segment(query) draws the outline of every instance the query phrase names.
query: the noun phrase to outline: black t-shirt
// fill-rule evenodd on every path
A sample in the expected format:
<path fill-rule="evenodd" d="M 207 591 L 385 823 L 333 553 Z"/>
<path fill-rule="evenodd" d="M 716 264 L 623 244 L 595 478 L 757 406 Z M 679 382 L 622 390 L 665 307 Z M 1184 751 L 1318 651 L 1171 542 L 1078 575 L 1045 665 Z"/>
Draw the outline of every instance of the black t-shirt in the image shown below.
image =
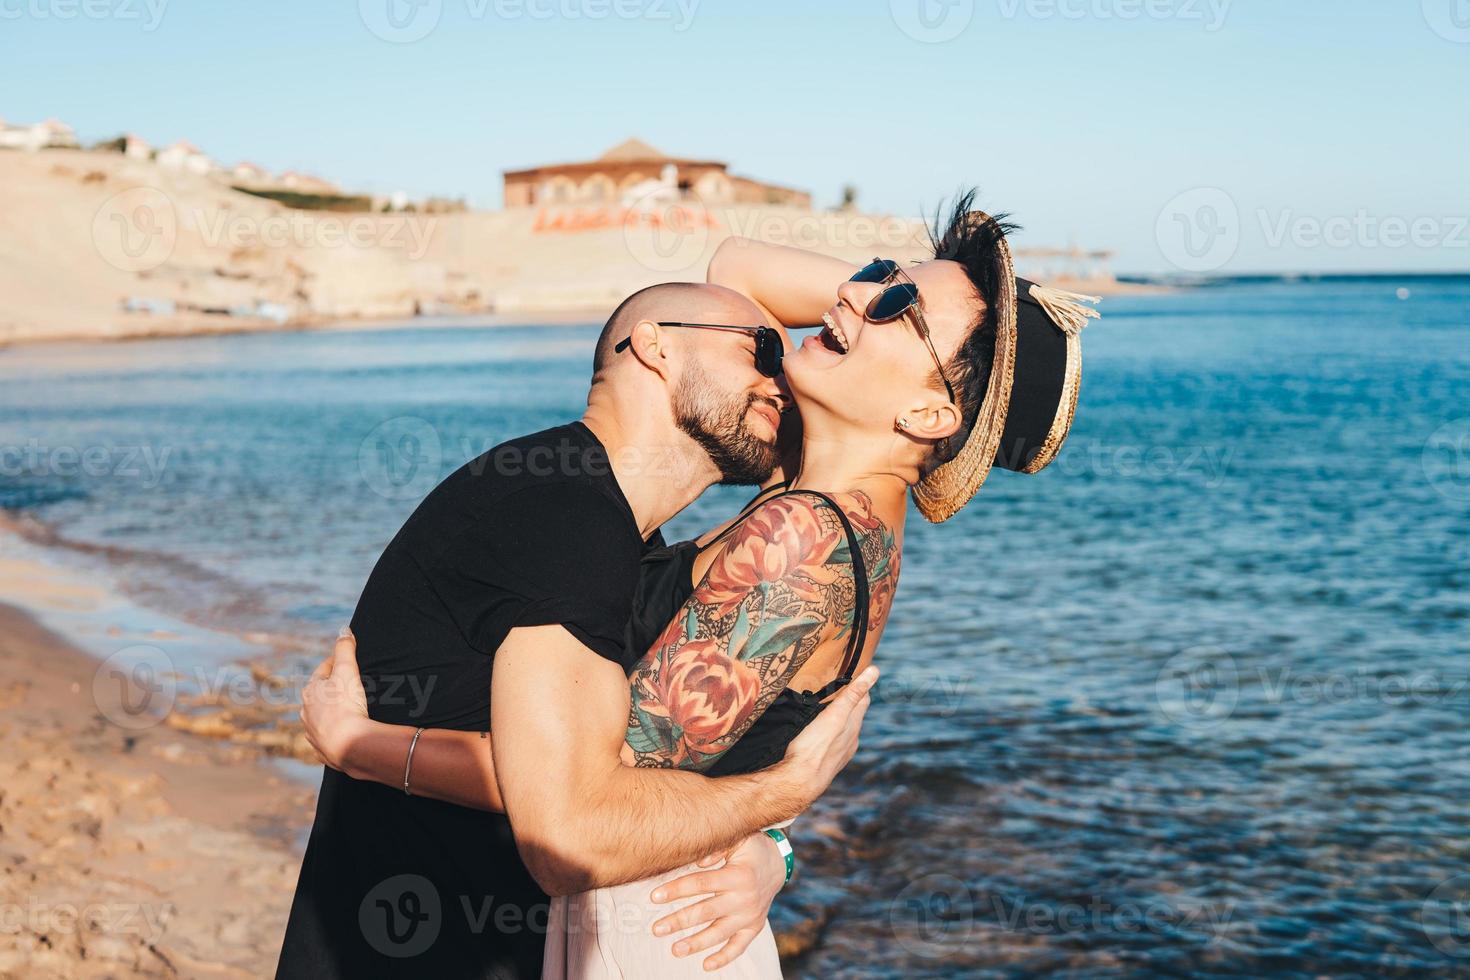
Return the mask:
<path fill-rule="evenodd" d="M 390 543 L 367 581 L 352 622 L 372 718 L 393 724 L 484 731 L 490 726 L 490 683 L 494 654 L 513 627 L 561 624 L 593 651 L 629 669 L 637 657 L 625 648 L 624 635 L 645 544 L 600 443 L 585 425 L 574 423 L 504 443 L 460 468 L 429 494 Z M 278 977 L 436 977 L 539 977 L 549 901 L 521 863 L 506 817 L 404 794 L 401 789 L 357 780 L 327 769 L 278 965 Z"/>

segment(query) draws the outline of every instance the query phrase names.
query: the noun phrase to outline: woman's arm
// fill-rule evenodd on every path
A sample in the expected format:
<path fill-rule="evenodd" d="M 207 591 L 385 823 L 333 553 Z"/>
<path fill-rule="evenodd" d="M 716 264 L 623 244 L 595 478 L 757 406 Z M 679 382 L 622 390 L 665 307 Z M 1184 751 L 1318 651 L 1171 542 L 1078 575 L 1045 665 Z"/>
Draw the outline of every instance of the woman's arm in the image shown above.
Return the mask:
<path fill-rule="evenodd" d="M 826 504 L 804 493 L 778 497 L 757 506 L 715 550 L 713 560 L 684 606 L 630 675 L 632 707 L 622 758 L 626 764 L 705 771 L 738 741 L 813 657 L 836 662 L 849 639 L 854 617 L 851 588 L 853 559 L 842 523 Z M 853 493 L 855 504 L 866 505 L 866 497 Z"/>
<path fill-rule="evenodd" d="M 843 261 L 799 248 L 766 244 L 751 239 L 732 237 L 722 242 L 711 259 L 707 272 L 707 282 L 738 290 L 752 299 L 781 324 L 791 326 L 809 326 L 819 324 L 823 313 L 836 302 L 837 289 L 857 271 L 858 267 Z"/>
<path fill-rule="evenodd" d="M 355 639 L 345 627 L 330 658 L 318 667 L 303 691 L 301 719 L 308 739 L 329 766 L 358 779 L 401 788 L 408 754 L 416 728 L 373 721 L 368 714 L 366 696 L 356 661 Z M 411 793 L 483 811 L 504 812 L 493 763 L 489 734 L 425 728 L 413 748 Z"/>

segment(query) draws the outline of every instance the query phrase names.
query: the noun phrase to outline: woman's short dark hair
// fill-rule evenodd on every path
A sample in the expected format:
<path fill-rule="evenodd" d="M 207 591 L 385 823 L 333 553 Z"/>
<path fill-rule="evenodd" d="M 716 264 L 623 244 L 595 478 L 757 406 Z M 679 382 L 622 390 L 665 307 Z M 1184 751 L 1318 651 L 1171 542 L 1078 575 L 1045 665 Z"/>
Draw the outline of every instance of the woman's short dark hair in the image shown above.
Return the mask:
<path fill-rule="evenodd" d="M 1006 236 L 1019 229 L 1004 213 L 986 218 L 974 209 L 975 189 L 958 194 L 950 206 L 937 209 L 930 235 L 934 258 L 958 262 L 963 268 L 981 304 L 963 342 L 944 367 L 963 419 L 960 429 L 946 439 L 938 441 L 924 471 L 929 472 L 958 455 L 976 421 L 987 389 L 996 340 L 996 312 L 1006 264 L 1002 258 L 1001 245 Z M 929 383 L 942 391 L 943 381 L 936 369 Z"/>

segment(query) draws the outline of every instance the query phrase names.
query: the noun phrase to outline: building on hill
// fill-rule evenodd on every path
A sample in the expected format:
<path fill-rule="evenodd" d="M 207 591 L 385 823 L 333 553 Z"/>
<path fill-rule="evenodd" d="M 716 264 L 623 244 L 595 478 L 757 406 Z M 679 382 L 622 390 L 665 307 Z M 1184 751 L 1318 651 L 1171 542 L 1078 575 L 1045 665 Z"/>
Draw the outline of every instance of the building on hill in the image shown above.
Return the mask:
<path fill-rule="evenodd" d="M 636 139 L 626 140 L 594 160 L 543 166 L 504 172 L 504 198 L 506 208 L 556 204 L 604 206 L 635 203 L 650 193 L 696 199 L 707 204 L 771 204 L 810 209 L 812 199 L 808 192 L 728 173 L 726 162 L 672 157 Z"/>
<path fill-rule="evenodd" d="M 153 153 L 153 148 L 146 140 L 135 134 L 127 133 L 111 139 L 94 145 L 90 148 L 97 151 L 119 153 L 130 159 L 143 160 L 151 160 Z"/>
<path fill-rule="evenodd" d="M 34 124 L 9 124 L 0 118 L 0 148 L 18 149 L 32 152 L 48 148 L 77 149 L 79 145 L 75 132 L 71 127 L 55 119 L 50 119 Z"/>
<path fill-rule="evenodd" d="M 271 183 L 272 177 L 268 170 L 250 161 L 239 161 L 231 170 L 231 179 L 237 183 L 246 186 L 263 186 Z"/>
<path fill-rule="evenodd" d="M 147 160 L 152 158 L 153 148 L 146 140 L 136 134 L 128 133 L 123 136 L 121 151 L 125 156 L 131 159 Z"/>
<path fill-rule="evenodd" d="M 206 175 L 218 169 L 218 165 L 205 153 L 189 141 L 181 139 L 156 153 L 156 162 L 164 168 L 183 171 L 200 175 Z"/>

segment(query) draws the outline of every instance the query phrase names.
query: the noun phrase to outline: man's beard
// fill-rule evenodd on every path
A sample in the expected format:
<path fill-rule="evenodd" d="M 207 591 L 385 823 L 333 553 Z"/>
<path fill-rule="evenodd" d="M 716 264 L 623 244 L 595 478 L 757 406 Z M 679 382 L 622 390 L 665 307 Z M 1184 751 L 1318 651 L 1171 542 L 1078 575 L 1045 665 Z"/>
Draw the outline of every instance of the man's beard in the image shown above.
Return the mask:
<path fill-rule="evenodd" d="M 742 398 L 738 395 L 725 396 L 714 388 L 703 371 L 694 370 L 685 374 L 677 391 L 673 406 L 676 424 L 707 453 L 720 472 L 722 485 L 757 486 L 770 479 L 777 461 L 774 442 L 761 440 L 751 432 L 747 421 L 751 406 L 760 401 L 775 405 L 774 401 L 752 393 Z"/>

